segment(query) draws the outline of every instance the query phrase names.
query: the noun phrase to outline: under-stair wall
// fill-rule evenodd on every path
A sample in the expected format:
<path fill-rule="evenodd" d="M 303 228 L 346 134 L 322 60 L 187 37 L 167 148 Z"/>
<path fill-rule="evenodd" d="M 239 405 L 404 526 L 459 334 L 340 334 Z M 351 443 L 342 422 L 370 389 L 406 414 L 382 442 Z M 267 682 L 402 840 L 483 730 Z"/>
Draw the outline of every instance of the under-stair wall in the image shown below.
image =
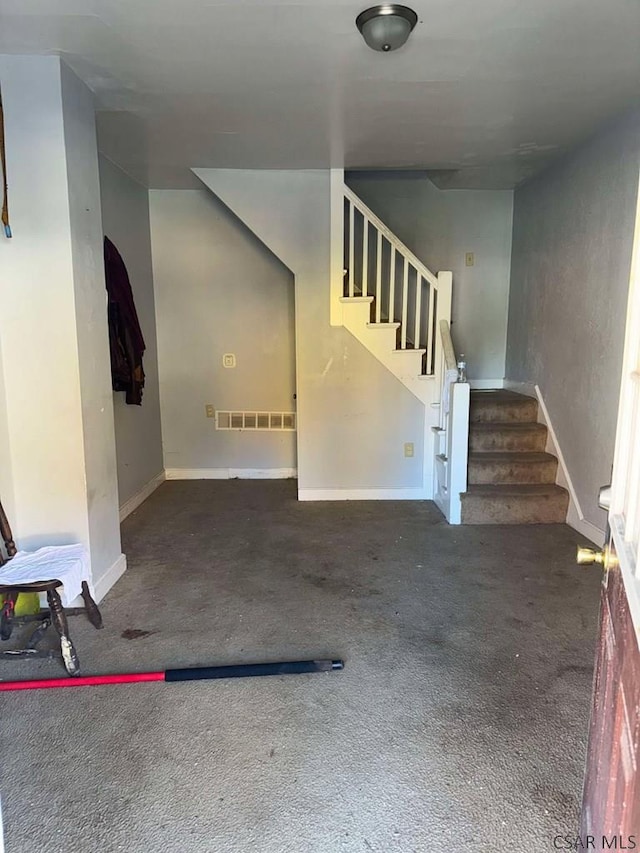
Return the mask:
<path fill-rule="evenodd" d="M 348 186 L 334 178 L 332 185 L 332 259 L 331 318 L 333 324 L 341 324 L 420 401 L 424 408 L 422 414 L 424 443 L 423 470 L 423 497 L 434 497 L 434 460 L 440 449 L 436 444 L 434 431 L 441 423 L 440 411 L 444 384 L 444 349 L 440 330 L 443 323 L 449 326 L 452 300 L 452 274 L 448 271 L 432 273 Z"/>
<path fill-rule="evenodd" d="M 283 478 L 295 476 L 296 460 L 295 431 L 276 428 L 283 423 L 275 414 L 295 411 L 294 290 L 292 273 L 205 187 L 198 189 L 149 191 L 161 380 L 162 428 L 167 479 L 206 478 Z M 267 422 L 241 418 L 241 425 L 248 421 L 248 429 L 236 429 L 224 415 L 223 411 L 272 413 Z M 227 369 L 224 356 L 230 352 L 235 358 L 235 368 Z M 214 407 L 214 417 L 206 417 L 206 404 Z"/>
<path fill-rule="evenodd" d="M 430 480 L 426 489 L 423 465 L 425 441 L 425 405 L 344 327 L 332 328 L 330 314 L 331 296 L 334 286 L 332 259 L 331 183 L 337 176 L 342 187 L 343 172 L 315 171 L 257 171 L 194 169 L 195 174 L 295 274 L 298 488 L 301 500 L 336 499 L 406 499 L 430 497 Z M 405 456 L 404 444 L 413 445 L 413 456 Z M 338 261 L 338 281 L 342 272 Z"/>

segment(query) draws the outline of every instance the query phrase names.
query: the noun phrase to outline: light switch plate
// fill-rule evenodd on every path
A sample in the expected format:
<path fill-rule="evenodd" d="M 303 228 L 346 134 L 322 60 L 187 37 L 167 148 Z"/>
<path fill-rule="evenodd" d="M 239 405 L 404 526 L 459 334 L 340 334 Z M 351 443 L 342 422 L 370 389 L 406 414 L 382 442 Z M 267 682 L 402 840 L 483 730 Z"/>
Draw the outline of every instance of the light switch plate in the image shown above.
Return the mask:
<path fill-rule="evenodd" d="M 475 261 L 475 257 L 473 252 L 467 252 L 465 255 L 465 263 L 467 267 L 471 267 L 474 266 Z"/>
<path fill-rule="evenodd" d="M 414 455 L 414 445 L 411 441 L 404 444 L 404 456 L 411 459 Z"/>
<path fill-rule="evenodd" d="M 236 359 L 235 354 L 231 353 L 227 353 L 223 355 L 223 366 L 226 368 L 236 368 Z"/>

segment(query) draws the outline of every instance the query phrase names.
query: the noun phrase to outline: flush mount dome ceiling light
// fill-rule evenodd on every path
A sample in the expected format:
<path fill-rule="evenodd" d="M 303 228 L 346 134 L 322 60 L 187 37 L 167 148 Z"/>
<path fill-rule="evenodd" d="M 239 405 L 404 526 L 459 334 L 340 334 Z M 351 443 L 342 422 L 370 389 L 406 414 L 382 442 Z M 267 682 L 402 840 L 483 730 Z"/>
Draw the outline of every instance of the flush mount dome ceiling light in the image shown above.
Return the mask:
<path fill-rule="evenodd" d="M 408 7 L 396 4 L 382 4 L 363 11 L 356 19 L 356 26 L 361 33 L 367 45 L 374 50 L 388 52 L 396 49 L 405 44 L 418 19 L 417 14 Z"/>

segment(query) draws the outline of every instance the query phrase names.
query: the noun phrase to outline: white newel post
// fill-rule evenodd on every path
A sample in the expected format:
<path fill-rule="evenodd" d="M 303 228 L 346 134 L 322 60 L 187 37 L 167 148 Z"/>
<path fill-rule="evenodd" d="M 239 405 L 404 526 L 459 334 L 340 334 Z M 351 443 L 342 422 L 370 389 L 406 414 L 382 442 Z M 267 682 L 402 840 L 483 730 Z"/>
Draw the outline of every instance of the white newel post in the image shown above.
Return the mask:
<path fill-rule="evenodd" d="M 343 295 L 344 275 L 344 169 L 331 169 L 330 176 L 330 273 L 330 325 L 335 326 L 341 326 L 343 322 L 342 304 L 340 300 Z M 351 281 L 354 276 L 350 270 Z"/>
<path fill-rule="evenodd" d="M 448 432 L 447 460 L 448 468 L 449 512 L 449 524 L 461 524 L 461 493 L 466 492 L 467 484 L 470 384 L 465 382 L 451 384 L 451 393 Z"/>
<path fill-rule="evenodd" d="M 440 271 L 437 275 L 437 298 L 435 328 L 436 340 L 435 354 L 434 373 L 436 377 L 441 377 L 444 370 L 443 363 L 443 351 L 440 339 L 440 324 L 443 319 L 450 323 L 451 319 L 452 291 L 452 271 Z"/>

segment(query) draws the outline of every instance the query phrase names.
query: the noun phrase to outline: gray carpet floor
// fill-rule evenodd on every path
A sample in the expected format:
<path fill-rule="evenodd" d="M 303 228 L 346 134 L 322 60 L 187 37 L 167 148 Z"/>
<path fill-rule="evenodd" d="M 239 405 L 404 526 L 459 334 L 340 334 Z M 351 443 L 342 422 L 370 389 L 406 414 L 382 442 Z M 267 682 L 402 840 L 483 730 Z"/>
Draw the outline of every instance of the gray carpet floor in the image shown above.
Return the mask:
<path fill-rule="evenodd" d="M 565 526 L 449 527 L 432 504 L 419 502 L 296 503 L 293 481 L 195 481 L 165 483 L 123 524 L 123 545 L 130 568 L 102 603 L 105 630 L 97 632 L 80 616 L 70 622 L 85 674 L 207 664 L 330 656 L 346 659 L 344 672 L 230 681 L 134 685 L 0 695 L 1 733 L 0 792 L 4 814 L 6 853 L 402 853 L 552 851 L 554 836 L 575 833 L 581 792 L 598 609 L 599 572 L 580 570 L 573 564 L 577 534 Z M 64 676 L 56 661 L 0 662 L 0 678 Z"/>

